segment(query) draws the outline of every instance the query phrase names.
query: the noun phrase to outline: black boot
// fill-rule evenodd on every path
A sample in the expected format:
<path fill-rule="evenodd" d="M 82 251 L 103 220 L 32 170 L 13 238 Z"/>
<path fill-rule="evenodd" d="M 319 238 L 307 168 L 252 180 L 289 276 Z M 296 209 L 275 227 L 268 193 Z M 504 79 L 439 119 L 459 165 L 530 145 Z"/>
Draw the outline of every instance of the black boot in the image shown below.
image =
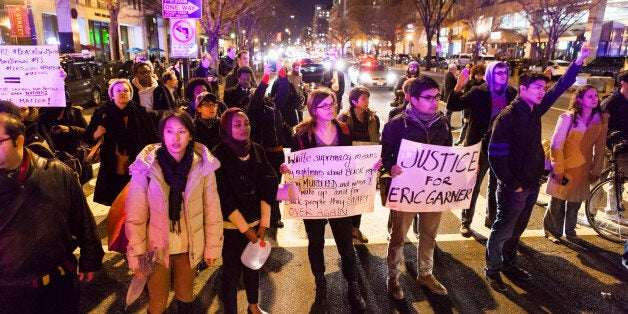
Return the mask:
<path fill-rule="evenodd" d="M 366 305 L 364 300 L 361 295 L 357 281 L 348 282 L 348 299 L 351 310 L 352 313 L 361 312 L 366 309 Z"/>
<path fill-rule="evenodd" d="M 193 312 L 193 302 L 185 302 L 178 300 L 176 300 L 177 306 L 177 313 L 180 314 L 192 314 Z"/>
<path fill-rule="evenodd" d="M 326 304 L 327 302 L 327 288 L 326 277 L 323 275 L 319 276 L 316 276 L 315 279 L 316 288 L 315 303 L 320 304 Z"/>

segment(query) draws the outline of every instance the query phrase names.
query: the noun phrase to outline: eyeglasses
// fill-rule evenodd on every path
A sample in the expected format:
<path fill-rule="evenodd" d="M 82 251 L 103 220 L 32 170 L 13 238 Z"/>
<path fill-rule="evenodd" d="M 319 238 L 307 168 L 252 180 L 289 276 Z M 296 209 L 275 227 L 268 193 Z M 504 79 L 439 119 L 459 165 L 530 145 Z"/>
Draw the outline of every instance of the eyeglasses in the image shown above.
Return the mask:
<path fill-rule="evenodd" d="M 314 107 L 317 109 L 323 109 L 328 110 L 332 108 L 332 107 L 335 108 L 337 107 L 337 105 L 334 101 L 334 103 L 329 103 Z"/>
<path fill-rule="evenodd" d="M 6 141 L 14 139 L 12 138 L 14 137 L 9 137 L 5 139 L 1 139 L 0 141 L 0 145 L 1 145 Z"/>
<path fill-rule="evenodd" d="M 496 71 L 492 73 L 495 75 L 498 76 L 503 76 L 508 74 L 508 71 Z"/>
<path fill-rule="evenodd" d="M 419 97 L 424 99 L 429 102 L 431 102 L 435 100 L 438 101 L 441 99 L 441 95 L 440 93 L 433 96 L 429 95 L 430 96 L 419 96 Z"/>
<path fill-rule="evenodd" d="M 207 101 L 203 101 L 200 105 L 199 107 L 216 107 L 219 105 L 216 103 Z"/>

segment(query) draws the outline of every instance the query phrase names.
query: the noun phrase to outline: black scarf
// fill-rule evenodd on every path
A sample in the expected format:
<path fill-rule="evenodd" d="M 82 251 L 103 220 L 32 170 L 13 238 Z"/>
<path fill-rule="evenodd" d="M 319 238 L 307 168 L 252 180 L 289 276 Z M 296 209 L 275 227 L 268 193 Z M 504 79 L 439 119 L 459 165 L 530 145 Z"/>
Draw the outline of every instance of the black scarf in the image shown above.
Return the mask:
<path fill-rule="evenodd" d="M 135 154 L 139 146 L 141 146 L 137 139 L 137 135 L 133 136 L 133 132 L 129 130 L 138 130 L 138 124 L 136 120 L 136 114 L 131 114 L 134 108 L 132 103 L 128 103 L 124 109 L 121 109 L 112 102 L 107 104 L 108 108 L 108 115 L 106 118 L 106 124 L 104 125 L 108 133 L 107 137 L 114 139 L 121 154 L 122 153 L 131 156 Z M 126 116 L 128 119 L 126 126 L 124 120 Z"/>
<path fill-rule="evenodd" d="M 179 234 L 181 233 L 181 226 L 179 221 L 181 217 L 181 205 L 183 201 L 183 196 L 182 194 L 185 190 L 188 174 L 191 168 L 193 157 L 192 159 L 193 153 L 191 145 L 187 147 L 184 155 L 180 162 L 177 162 L 170 154 L 162 142 L 162 146 L 157 151 L 157 160 L 162 170 L 166 183 L 170 186 L 168 215 L 171 223 L 170 230 Z"/>
<path fill-rule="evenodd" d="M 429 126 L 440 118 L 440 113 L 438 112 L 431 114 L 427 114 L 419 112 L 412 104 L 409 104 L 406 109 L 406 112 L 409 118 L 416 123 L 418 123 L 429 127 Z"/>

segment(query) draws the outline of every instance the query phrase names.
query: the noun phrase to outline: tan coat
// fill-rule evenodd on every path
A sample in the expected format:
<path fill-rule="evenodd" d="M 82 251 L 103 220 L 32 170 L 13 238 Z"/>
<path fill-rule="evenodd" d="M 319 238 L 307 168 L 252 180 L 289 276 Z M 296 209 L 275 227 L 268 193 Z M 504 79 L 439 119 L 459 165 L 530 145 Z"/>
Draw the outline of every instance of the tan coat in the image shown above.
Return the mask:
<path fill-rule="evenodd" d="M 156 152 L 162 144 L 150 144 L 144 148 L 135 161 L 129 168 L 132 176 L 126 202 L 126 218 L 125 231 L 129 241 L 127 252 L 129 267 L 134 270 L 138 264 L 138 256 L 156 248 L 159 263 L 169 269 L 169 244 L 169 221 L 167 204 L 169 192 L 169 186 L 165 181 L 162 171 L 157 161 Z M 223 238 L 222 215 L 214 171 L 220 167 L 220 163 L 203 144 L 196 143 L 194 147 L 194 155 L 184 194 L 182 219 L 186 219 L 187 227 L 190 265 L 196 265 L 204 258 L 216 259 L 221 257 Z"/>
<path fill-rule="evenodd" d="M 589 196 L 590 176 L 599 176 L 602 168 L 605 149 L 605 143 L 608 126 L 608 114 L 594 114 L 588 125 L 580 116 L 575 127 L 572 122 L 572 113 L 564 113 L 558 119 L 551 143 L 550 157 L 554 173 L 561 174 L 570 181 L 565 185 L 558 184 L 550 178 L 547 184 L 546 193 L 554 197 L 571 202 L 585 202 Z"/>

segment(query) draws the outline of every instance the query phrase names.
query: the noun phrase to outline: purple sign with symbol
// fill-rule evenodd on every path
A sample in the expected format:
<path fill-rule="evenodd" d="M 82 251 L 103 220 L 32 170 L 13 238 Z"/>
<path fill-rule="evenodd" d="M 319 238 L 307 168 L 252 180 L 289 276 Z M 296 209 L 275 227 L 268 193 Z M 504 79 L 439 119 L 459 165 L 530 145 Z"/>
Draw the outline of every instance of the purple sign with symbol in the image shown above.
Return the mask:
<path fill-rule="evenodd" d="M 164 18 L 180 18 L 201 19 L 201 0 L 162 0 L 162 13 Z"/>

